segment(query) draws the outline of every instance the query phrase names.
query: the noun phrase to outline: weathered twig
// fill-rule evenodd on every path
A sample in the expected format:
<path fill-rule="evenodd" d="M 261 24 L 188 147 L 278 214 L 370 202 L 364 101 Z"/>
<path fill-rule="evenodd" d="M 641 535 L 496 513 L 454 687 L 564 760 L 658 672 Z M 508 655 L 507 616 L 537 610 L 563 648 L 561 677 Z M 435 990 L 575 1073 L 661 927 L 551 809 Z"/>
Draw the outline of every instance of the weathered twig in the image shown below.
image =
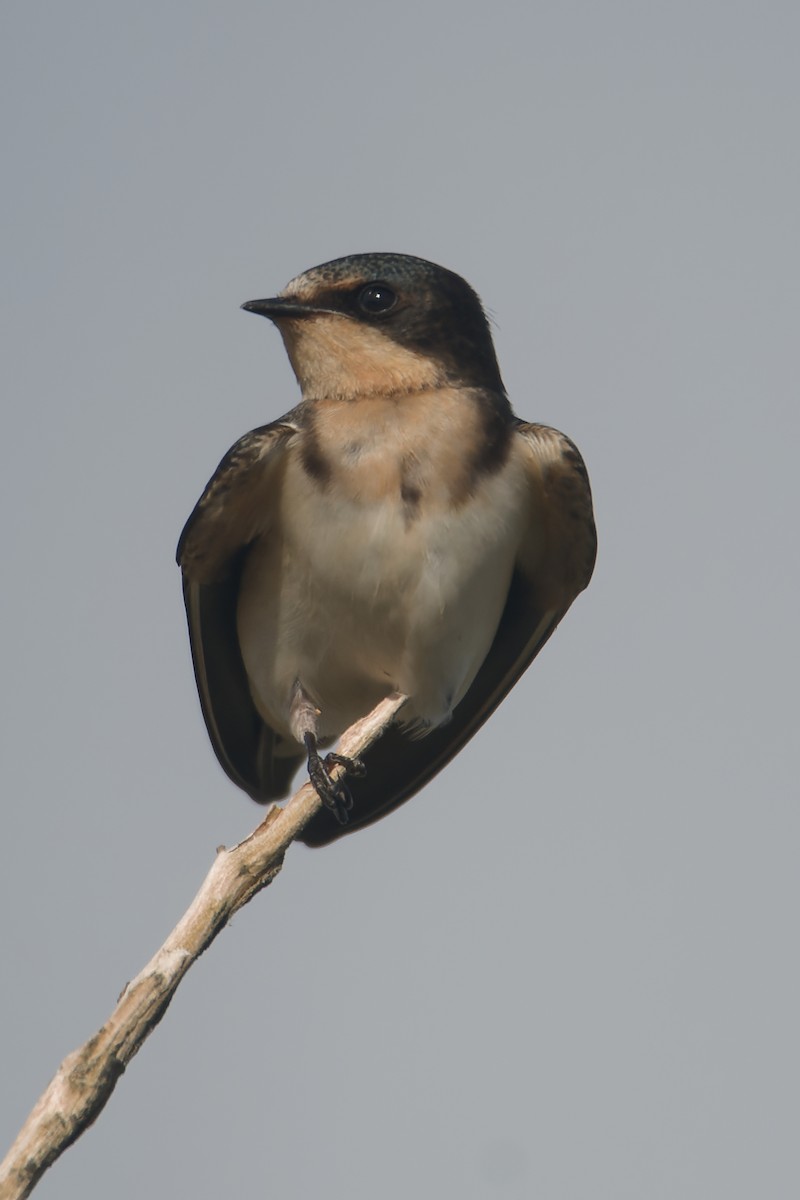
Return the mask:
<path fill-rule="evenodd" d="M 282 867 L 284 853 L 296 835 L 320 808 L 320 798 L 307 782 L 282 809 L 273 807 L 249 838 L 229 850 L 221 849 L 192 904 L 159 950 L 138 975 L 127 984 L 110 1019 L 82 1047 L 68 1055 L 35 1106 L 0 1167 L 0 1200 L 24 1200 L 46 1169 L 96 1119 L 110 1096 L 120 1075 L 162 1017 L 184 974 L 239 909 L 273 880 Z M 382 734 L 406 699 L 396 694 L 379 703 L 372 713 L 345 732 L 340 741 L 341 754 L 357 758 Z"/>

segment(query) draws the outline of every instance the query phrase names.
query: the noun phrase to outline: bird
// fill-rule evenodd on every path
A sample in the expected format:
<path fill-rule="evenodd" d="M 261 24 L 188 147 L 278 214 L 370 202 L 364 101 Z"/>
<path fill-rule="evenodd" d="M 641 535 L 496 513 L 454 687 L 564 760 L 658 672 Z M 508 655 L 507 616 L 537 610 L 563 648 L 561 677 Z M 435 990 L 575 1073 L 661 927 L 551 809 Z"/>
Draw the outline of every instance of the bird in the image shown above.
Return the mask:
<path fill-rule="evenodd" d="M 218 760 L 232 781 L 261 804 L 282 798 L 304 759 L 323 804 L 298 837 L 309 846 L 323 846 L 386 815 L 421 789 L 478 730 L 533 660 L 592 575 L 597 545 L 589 478 L 574 442 L 554 428 L 516 417 L 503 384 L 486 313 L 476 292 L 460 275 L 419 257 L 385 252 L 347 255 L 301 273 L 274 297 L 246 302 L 242 308 L 277 325 L 302 396 L 287 414 L 242 436 L 224 456 L 183 528 L 178 549 L 195 675 L 205 723 Z M 407 698 L 394 723 L 358 762 L 320 753 L 383 698 L 398 691 Z M 339 762 L 347 779 L 333 780 L 330 767 Z"/>

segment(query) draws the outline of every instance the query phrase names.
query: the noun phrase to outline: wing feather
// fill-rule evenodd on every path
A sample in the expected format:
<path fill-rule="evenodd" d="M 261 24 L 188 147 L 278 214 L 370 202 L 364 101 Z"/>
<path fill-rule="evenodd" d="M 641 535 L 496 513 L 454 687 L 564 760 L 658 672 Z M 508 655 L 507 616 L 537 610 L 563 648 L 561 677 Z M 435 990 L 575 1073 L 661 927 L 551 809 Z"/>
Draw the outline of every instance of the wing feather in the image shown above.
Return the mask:
<path fill-rule="evenodd" d="M 278 756 L 278 737 L 262 720 L 253 703 L 239 645 L 236 618 L 241 573 L 248 546 L 255 538 L 266 534 L 274 514 L 285 452 L 298 429 L 290 416 L 246 434 L 226 454 L 208 484 L 182 532 L 176 558 L 181 567 L 194 670 L 204 719 L 217 759 L 232 781 L 261 803 L 285 795 L 302 755 Z"/>

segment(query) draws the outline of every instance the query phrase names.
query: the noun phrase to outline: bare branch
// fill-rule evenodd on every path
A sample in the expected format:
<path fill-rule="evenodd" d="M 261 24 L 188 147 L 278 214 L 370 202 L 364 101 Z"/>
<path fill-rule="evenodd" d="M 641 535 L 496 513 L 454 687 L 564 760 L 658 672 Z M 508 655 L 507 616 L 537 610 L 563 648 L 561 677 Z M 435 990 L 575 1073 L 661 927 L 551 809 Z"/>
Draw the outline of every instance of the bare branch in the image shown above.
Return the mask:
<path fill-rule="evenodd" d="M 127 984 L 110 1019 L 82 1047 L 67 1056 L 35 1106 L 0 1167 L 0 1200 L 24 1200 L 47 1168 L 96 1119 L 109 1098 L 120 1075 L 162 1017 L 187 970 L 239 909 L 277 876 L 285 853 L 295 836 L 319 809 L 322 801 L 307 782 L 282 809 L 272 807 L 254 833 L 230 850 L 221 849 L 193 902 L 166 941 L 140 973 Z M 357 758 L 382 734 L 406 699 L 397 693 L 382 701 L 367 717 L 353 725 L 341 738 L 340 753 Z"/>

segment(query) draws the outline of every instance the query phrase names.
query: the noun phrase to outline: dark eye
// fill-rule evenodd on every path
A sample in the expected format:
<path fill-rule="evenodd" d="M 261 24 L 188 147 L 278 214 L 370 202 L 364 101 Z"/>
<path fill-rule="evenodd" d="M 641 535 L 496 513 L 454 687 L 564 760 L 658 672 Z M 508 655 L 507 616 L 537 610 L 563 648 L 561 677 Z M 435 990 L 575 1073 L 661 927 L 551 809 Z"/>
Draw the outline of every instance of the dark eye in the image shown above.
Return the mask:
<path fill-rule="evenodd" d="M 385 285 L 380 283 L 373 283 L 362 288 L 358 295 L 358 304 L 361 310 L 369 314 L 380 314 L 389 311 L 397 303 L 397 296 L 395 292 Z"/>

